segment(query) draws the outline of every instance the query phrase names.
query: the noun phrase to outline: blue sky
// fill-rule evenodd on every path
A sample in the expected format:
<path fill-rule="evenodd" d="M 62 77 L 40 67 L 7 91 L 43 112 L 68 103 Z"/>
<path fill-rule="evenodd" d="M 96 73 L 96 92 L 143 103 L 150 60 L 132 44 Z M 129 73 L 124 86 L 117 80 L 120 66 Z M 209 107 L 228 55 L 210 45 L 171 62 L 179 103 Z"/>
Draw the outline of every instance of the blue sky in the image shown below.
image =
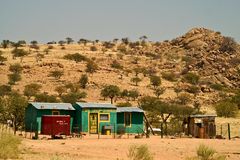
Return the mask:
<path fill-rule="evenodd" d="M 239 43 L 240 39 L 240 0 L 84 0 L 2 0 L 0 6 L 0 40 L 7 39 L 14 41 L 25 39 L 26 41 L 36 40 L 43 43 L 54 40 L 57 41 L 65 39 L 67 37 L 72 37 L 75 41 L 81 38 L 105 40 L 111 40 L 115 38 L 129 37 L 132 41 L 137 39 L 144 34 L 152 41 L 162 41 L 168 39 L 172 39 L 185 33 L 193 27 L 203 27 L 219 31 L 224 35 L 234 37 Z"/>

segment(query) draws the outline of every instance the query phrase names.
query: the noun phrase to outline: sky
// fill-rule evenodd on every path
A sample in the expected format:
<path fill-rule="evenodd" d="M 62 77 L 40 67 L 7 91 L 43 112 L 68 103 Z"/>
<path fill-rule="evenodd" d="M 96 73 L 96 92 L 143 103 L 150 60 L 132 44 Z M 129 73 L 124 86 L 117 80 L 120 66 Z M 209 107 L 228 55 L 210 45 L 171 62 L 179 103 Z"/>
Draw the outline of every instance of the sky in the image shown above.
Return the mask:
<path fill-rule="evenodd" d="M 141 36 L 146 35 L 150 41 L 157 41 L 170 40 L 183 34 L 195 27 L 203 27 L 217 31 L 221 31 L 222 35 L 233 37 L 236 41 L 240 42 L 240 0 L 1 0 L 0 7 L 0 41 L 7 39 L 14 41 L 23 40 L 29 41 L 36 40 L 40 43 L 45 43 L 51 41 L 65 40 L 66 37 L 70 37 L 77 41 L 81 38 L 93 40 L 102 40 L 107 41 L 116 38 L 120 38 L 127 37 L 131 40 L 137 40 Z"/>

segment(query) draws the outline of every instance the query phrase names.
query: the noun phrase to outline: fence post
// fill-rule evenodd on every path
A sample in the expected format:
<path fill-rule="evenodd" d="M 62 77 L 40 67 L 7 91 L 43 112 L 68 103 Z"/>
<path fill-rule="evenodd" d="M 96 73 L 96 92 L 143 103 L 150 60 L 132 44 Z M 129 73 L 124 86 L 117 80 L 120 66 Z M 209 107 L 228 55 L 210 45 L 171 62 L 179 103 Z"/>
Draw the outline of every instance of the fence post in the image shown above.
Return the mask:
<path fill-rule="evenodd" d="M 220 134 L 222 137 L 222 125 L 221 123 L 220 130 Z"/>
<path fill-rule="evenodd" d="M 231 139 L 230 126 L 229 122 L 228 124 L 228 135 L 229 141 Z"/>

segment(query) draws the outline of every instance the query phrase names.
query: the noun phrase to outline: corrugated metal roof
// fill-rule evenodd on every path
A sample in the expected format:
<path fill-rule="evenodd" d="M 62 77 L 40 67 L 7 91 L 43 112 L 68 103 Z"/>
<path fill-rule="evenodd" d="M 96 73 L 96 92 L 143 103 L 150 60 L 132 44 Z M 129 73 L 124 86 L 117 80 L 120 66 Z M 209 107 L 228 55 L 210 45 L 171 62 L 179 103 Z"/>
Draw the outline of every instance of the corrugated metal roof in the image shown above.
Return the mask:
<path fill-rule="evenodd" d="M 65 110 L 75 110 L 71 104 L 69 103 L 49 103 L 35 102 L 31 102 L 28 104 L 32 104 L 35 108 L 40 109 L 50 109 Z"/>
<path fill-rule="evenodd" d="M 217 115 L 202 115 L 199 114 L 195 115 L 190 115 L 190 117 L 195 118 L 209 117 L 217 117 Z"/>
<path fill-rule="evenodd" d="M 145 112 L 143 110 L 137 107 L 118 107 L 117 110 L 117 112 Z"/>
<path fill-rule="evenodd" d="M 112 108 L 116 109 L 117 107 L 111 104 L 107 103 L 88 103 L 76 102 L 76 104 L 80 106 L 82 108 Z"/>

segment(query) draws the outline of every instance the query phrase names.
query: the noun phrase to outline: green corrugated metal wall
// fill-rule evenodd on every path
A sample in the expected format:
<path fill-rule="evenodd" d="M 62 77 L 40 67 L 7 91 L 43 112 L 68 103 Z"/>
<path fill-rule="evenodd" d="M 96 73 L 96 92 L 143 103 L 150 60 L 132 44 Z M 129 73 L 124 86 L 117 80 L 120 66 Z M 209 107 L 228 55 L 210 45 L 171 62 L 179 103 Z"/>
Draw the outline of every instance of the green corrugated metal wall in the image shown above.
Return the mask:
<path fill-rule="evenodd" d="M 132 112 L 131 115 L 131 126 L 125 128 L 125 132 L 128 133 L 142 133 L 144 128 L 143 119 L 143 113 L 137 112 Z M 125 126 L 124 121 L 124 114 L 122 111 L 121 113 L 117 113 L 117 124 L 119 128 Z"/>
<path fill-rule="evenodd" d="M 25 112 L 25 127 L 26 131 L 41 131 L 41 126 L 42 116 L 45 115 L 52 115 L 52 112 L 53 110 L 45 109 L 37 109 L 30 104 L 29 104 Z M 71 119 L 70 125 L 71 131 L 72 131 L 74 120 L 75 115 L 75 111 L 69 110 L 55 110 L 53 111 L 59 111 L 60 115 L 70 115 Z"/>

